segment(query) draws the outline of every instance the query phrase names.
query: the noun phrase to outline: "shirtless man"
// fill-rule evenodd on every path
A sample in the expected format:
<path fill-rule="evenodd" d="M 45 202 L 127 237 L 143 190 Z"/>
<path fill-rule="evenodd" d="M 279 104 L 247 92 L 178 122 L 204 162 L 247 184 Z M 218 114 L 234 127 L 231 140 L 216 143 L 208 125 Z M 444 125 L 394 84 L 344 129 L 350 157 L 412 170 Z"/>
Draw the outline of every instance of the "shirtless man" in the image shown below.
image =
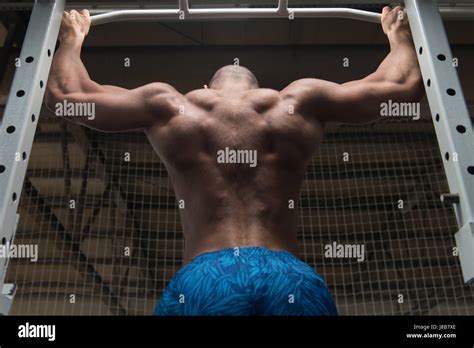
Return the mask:
<path fill-rule="evenodd" d="M 81 47 L 90 28 L 90 17 L 87 11 L 65 13 L 60 32 L 61 45 L 55 55 L 46 93 L 46 105 L 52 110 L 62 101 L 96 104 L 96 118 L 78 117 L 66 119 L 100 131 L 113 132 L 142 129 L 167 169 L 174 187 L 176 198 L 185 202 L 185 209 L 179 209 L 185 238 L 184 266 L 169 283 L 154 313 L 161 315 L 336 315 L 337 311 L 333 300 L 323 280 L 312 267 L 299 260 L 296 233 L 298 218 L 297 208 L 291 209 L 291 201 L 298 202 L 306 167 L 322 140 L 325 122 L 365 123 L 379 119 L 381 104 L 390 100 L 397 102 L 415 102 L 421 98 L 423 91 L 422 80 L 410 34 L 406 13 L 399 7 L 392 9 L 385 7 L 382 16 L 382 27 L 389 40 L 391 51 L 375 72 L 360 80 L 341 84 L 310 78 L 294 81 L 281 91 L 259 87 L 256 77 L 245 67 L 225 66 L 216 72 L 207 88 L 192 91 L 184 95 L 166 83 L 156 82 L 132 90 L 95 83 L 89 76 L 80 58 Z M 224 163 L 222 152 L 238 151 L 256 154 L 254 163 Z"/>

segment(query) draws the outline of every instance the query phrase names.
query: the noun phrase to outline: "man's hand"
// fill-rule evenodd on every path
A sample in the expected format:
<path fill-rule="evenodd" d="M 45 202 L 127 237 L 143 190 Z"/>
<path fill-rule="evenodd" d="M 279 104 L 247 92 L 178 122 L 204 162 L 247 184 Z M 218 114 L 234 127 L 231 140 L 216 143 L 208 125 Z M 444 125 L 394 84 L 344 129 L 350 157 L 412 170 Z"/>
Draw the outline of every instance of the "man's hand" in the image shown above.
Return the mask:
<path fill-rule="evenodd" d="M 386 5 L 382 12 L 381 24 L 384 32 L 390 40 L 407 39 L 411 38 L 410 30 L 407 13 L 402 7 L 398 6 L 392 9 Z"/>
<path fill-rule="evenodd" d="M 91 19 L 90 14 L 88 10 L 83 10 L 79 12 L 73 10 L 69 12 L 64 12 L 61 25 L 59 36 L 59 40 L 62 42 L 67 40 L 70 38 L 78 38 L 84 39 L 87 35 L 89 31 L 91 23 Z"/>

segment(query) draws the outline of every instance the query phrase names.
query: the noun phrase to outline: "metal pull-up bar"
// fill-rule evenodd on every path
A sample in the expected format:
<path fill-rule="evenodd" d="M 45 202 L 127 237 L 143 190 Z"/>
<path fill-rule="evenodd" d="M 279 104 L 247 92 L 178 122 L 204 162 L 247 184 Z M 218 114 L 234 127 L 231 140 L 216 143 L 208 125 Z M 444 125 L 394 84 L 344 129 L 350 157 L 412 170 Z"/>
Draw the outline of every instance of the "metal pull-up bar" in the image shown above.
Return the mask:
<path fill-rule="evenodd" d="M 171 20 L 201 20 L 224 19 L 278 18 L 290 18 L 292 15 L 295 18 L 337 18 L 350 19 L 376 23 L 380 23 L 381 19 L 381 14 L 373 12 L 360 10 L 351 8 L 288 8 L 288 0 L 279 0 L 277 8 L 222 8 L 190 9 L 188 0 L 179 0 L 179 9 L 154 9 L 132 10 L 114 10 L 92 16 L 92 26 L 121 21 L 127 21 L 131 22 L 138 21 Z M 443 18 L 452 19 L 470 19 L 474 18 L 474 8 L 455 7 L 453 8 L 441 8 L 440 12 Z"/>
<path fill-rule="evenodd" d="M 352 19 L 376 23 L 380 23 L 381 15 L 377 13 L 349 8 L 288 8 L 283 11 L 276 9 L 246 8 L 218 8 L 214 9 L 188 9 L 188 11 L 184 11 L 180 9 L 144 10 L 126 10 L 114 11 L 98 15 L 92 16 L 92 26 L 97 25 L 120 21 L 139 21 L 162 20 L 176 20 L 180 19 L 193 20 L 226 19 L 237 19 L 242 18 L 246 19 L 255 18 L 288 18 L 292 13 L 295 17 L 302 18 L 341 18 Z"/>
<path fill-rule="evenodd" d="M 220 8 L 198 9 L 190 9 L 188 0 L 179 0 L 179 9 L 141 10 L 128 10 L 112 11 L 107 13 L 96 15 L 92 17 L 92 25 L 97 25 L 120 21 L 139 21 L 162 20 L 196 20 L 254 18 L 287 18 L 291 16 L 302 18 L 343 18 L 352 19 L 376 23 L 380 23 L 381 15 L 377 13 L 349 8 L 288 8 L 288 0 L 279 0 L 277 8 Z"/>

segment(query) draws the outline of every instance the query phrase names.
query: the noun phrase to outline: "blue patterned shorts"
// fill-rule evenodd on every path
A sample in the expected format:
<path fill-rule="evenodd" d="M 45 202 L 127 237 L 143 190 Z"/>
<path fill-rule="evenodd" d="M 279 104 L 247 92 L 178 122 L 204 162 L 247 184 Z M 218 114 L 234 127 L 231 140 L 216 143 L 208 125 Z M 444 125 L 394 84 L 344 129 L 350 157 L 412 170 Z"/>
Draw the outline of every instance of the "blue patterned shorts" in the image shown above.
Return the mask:
<path fill-rule="evenodd" d="M 328 289 L 320 275 L 311 267 L 287 251 L 275 251 L 260 247 L 241 247 L 220 250 L 201 254 L 180 270 L 170 282 L 154 312 L 155 315 L 170 315 L 174 316 L 191 315 L 209 316 L 214 315 L 248 316 L 261 315 L 303 315 L 308 316 L 337 315 L 337 309 Z"/>

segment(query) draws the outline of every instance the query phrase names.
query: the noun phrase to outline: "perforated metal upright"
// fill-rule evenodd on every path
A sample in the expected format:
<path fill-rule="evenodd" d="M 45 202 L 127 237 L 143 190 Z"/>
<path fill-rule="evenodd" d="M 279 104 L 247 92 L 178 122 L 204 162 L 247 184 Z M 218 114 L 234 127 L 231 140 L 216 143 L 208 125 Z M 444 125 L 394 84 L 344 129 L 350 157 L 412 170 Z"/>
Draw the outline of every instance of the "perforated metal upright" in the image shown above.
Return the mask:
<path fill-rule="evenodd" d="M 19 216 L 16 214 L 35 132 L 53 56 L 60 25 L 62 14 L 65 4 L 65 0 L 36 0 L 31 16 L 4 113 L 0 126 L 0 239 L 3 246 L 13 241 Z M 0 261 L 0 314 L 7 315 L 11 306 L 16 287 L 12 284 L 4 284 L 5 277 L 8 264 L 8 258 Z"/>
<path fill-rule="evenodd" d="M 437 0 L 405 0 L 405 5 L 408 13 L 412 34 L 416 48 L 436 133 L 451 194 L 452 201 L 460 229 L 455 236 L 465 283 L 474 283 L 474 141 L 473 128 L 456 70 L 448 40 L 438 8 Z"/>

